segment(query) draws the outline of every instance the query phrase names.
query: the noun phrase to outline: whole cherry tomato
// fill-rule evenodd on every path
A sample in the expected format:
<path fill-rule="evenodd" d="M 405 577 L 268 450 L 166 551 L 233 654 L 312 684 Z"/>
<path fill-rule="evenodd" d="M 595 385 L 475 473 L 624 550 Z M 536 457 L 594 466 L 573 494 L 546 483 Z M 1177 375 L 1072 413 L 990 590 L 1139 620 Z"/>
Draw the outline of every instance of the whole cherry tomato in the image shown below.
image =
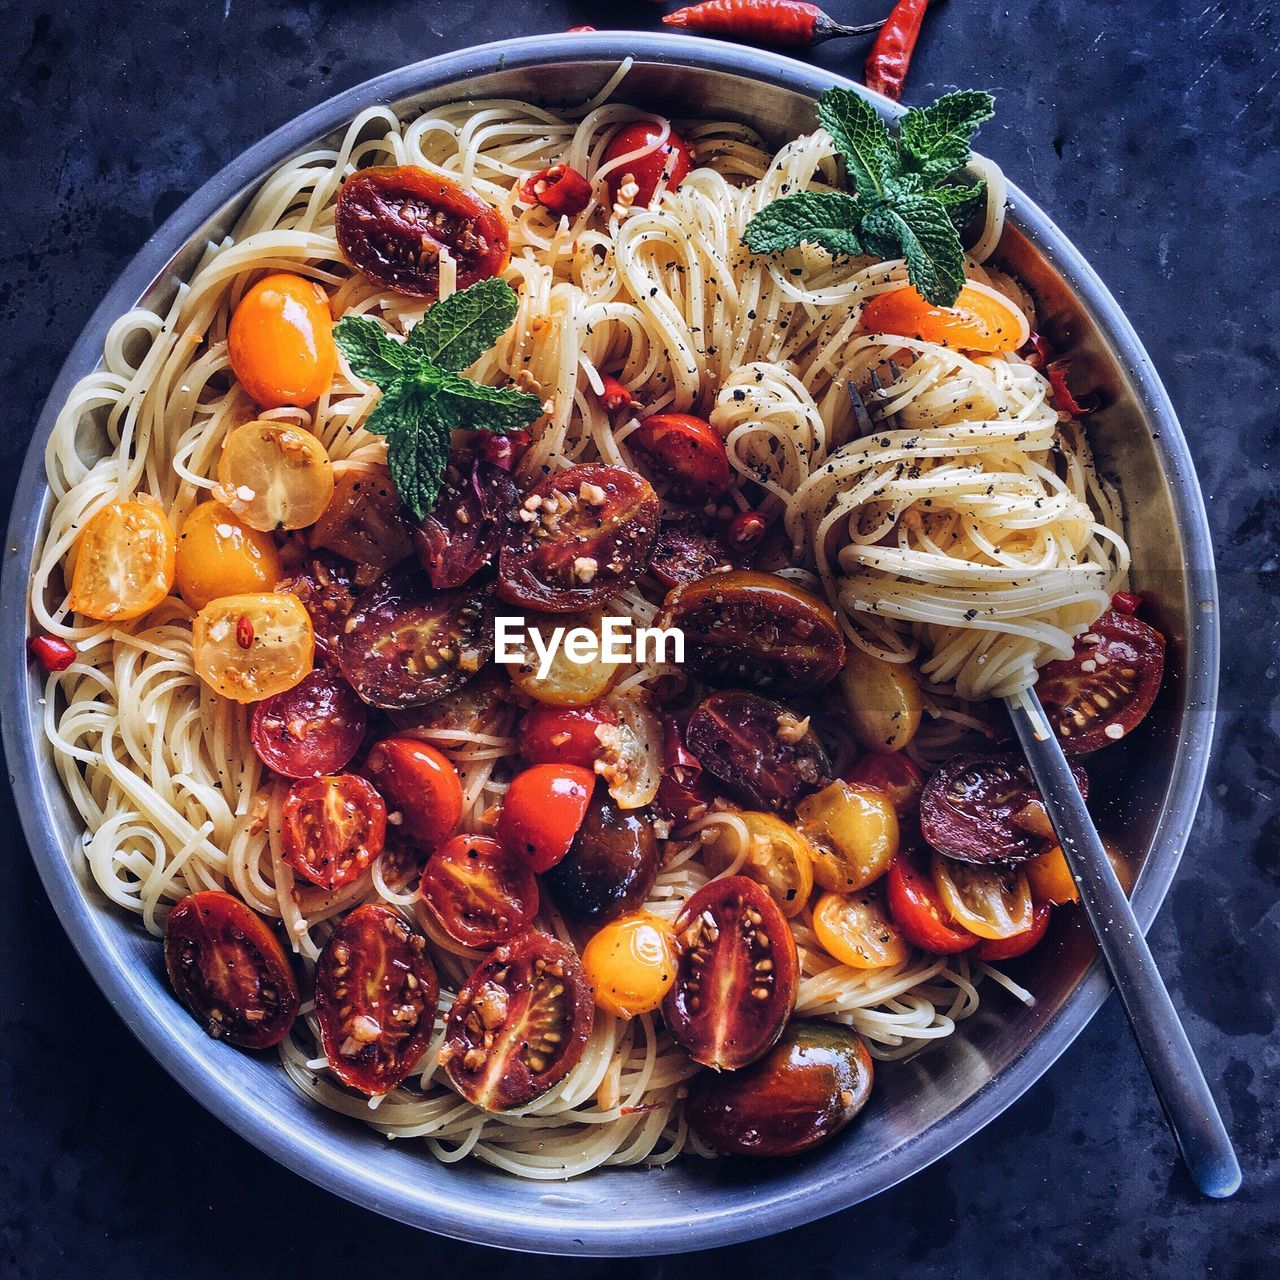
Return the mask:
<path fill-rule="evenodd" d="M 641 152 L 609 172 L 608 182 L 612 198 L 616 201 L 620 187 L 629 175 L 639 187 L 634 200 L 636 206 L 649 207 L 660 183 L 665 182 L 665 188 L 671 192 L 677 188 L 692 168 L 692 146 L 672 128 L 664 142 L 657 143 L 663 130 L 654 122 L 637 122 L 623 126 L 614 136 L 605 151 L 602 163 L 607 165 L 632 153 Z"/>
<path fill-rule="evenodd" d="M 525 861 L 536 872 L 546 872 L 566 856 L 584 819 L 595 782 L 594 772 L 578 766 L 543 764 L 526 769 L 513 779 L 504 798 L 497 828 L 498 837 L 509 852 Z"/>
<path fill-rule="evenodd" d="M 388 821 L 395 826 L 397 836 L 416 848 L 433 850 L 453 834 L 462 816 L 463 798 L 459 775 L 450 761 L 437 749 L 424 742 L 408 738 L 394 737 L 381 740 L 371 747 L 364 763 L 364 772 L 388 803 Z"/>
<path fill-rule="evenodd" d="M 619 724 L 619 715 L 608 703 L 597 702 L 581 707 L 562 707 L 538 704 L 527 713 L 521 726 L 520 743 L 522 755 L 532 764 L 569 764 L 592 770 L 603 755 L 604 747 L 599 731 L 603 728 L 616 728 Z"/>
<path fill-rule="evenodd" d="M 258 281 L 245 294 L 234 310 L 227 334 L 227 350 L 231 368 L 244 391 L 261 407 L 304 406 L 314 403 L 331 384 L 338 362 L 327 295 L 317 283 L 289 273 L 274 273 Z"/>

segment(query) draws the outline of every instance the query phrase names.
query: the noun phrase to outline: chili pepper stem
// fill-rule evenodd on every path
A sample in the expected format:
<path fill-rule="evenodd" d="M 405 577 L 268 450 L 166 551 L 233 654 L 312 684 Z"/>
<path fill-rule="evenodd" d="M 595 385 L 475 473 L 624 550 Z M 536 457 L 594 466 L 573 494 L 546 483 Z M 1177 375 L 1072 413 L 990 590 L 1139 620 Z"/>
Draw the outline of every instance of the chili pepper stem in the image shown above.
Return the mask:
<path fill-rule="evenodd" d="M 850 25 L 837 22 L 824 14 L 816 19 L 811 42 L 815 44 L 837 37 L 852 37 L 875 33 L 883 26 L 884 20 L 856 25 Z"/>

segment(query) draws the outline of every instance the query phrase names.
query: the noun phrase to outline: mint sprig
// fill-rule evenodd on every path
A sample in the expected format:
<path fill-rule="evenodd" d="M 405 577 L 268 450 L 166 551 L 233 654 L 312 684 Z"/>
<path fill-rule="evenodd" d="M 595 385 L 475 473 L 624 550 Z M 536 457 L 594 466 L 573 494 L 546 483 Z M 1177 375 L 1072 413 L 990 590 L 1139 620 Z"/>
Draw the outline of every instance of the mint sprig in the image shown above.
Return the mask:
<path fill-rule="evenodd" d="M 502 435 L 527 427 L 544 412 L 539 397 L 511 386 L 492 387 L 461 375 L 512 325 L 519 303 L 507 282 L 492 277 L 476 283 L 433 305 L 402 343 L 392 338 L 374 321 L 361 317 L 344 317 L 335 327 L 334 336 L 354 375 L 375 384 L 383 394 L 364 424 L 366 431 L 388 437 L 388 463 L 399 498 L 421 519 L 431 508 L 438 496 L 449 453 L 452 429 L 483 430 Z"/>
<path fill-rule="evenodd" d="M 746 247 L 754 253 L 774 253 L 810 242 L 837 256 L 869 253 L 883 259 L 904 257 L 910 282 L 931 304 L 953 306 L 965 281 L 963 248 L 959 235 L 981 204 L 986 183 L 963 172 L 971 159 L 970 143 L 980 126 L 994 114 L 994 98 L 981 90 L 946 94 L 929 107 L 908 109 L 899 123 L 896 138 L 869 102 L 851 90 L 831 87 L 820 96 L 816 109 L 820 125 L 829 133 L 845 163 L 852 192 L 796 192 L 773 201 L 752 218 L 743 236 Z"/>

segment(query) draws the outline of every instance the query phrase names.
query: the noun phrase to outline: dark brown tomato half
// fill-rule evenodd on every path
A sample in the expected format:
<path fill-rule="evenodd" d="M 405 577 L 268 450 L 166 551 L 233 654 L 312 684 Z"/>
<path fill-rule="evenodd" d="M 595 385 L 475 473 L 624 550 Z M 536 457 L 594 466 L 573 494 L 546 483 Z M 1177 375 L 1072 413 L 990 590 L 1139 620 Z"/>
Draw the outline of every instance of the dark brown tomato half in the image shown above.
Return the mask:
<path fill-rule="evenodd" d="M 1052 835 L 1043 803 L 1027 763 L 1015 754 L 983 755 L 961 754 L 953 758 L 928 780 L 920 799 L 920 821 L 923 837 L 933 849 L 956 860 L 974 863 L 1020 863 L 1043 851 L 1046 830 Z M 1072 771 L 1082 796 L 1087 796 L 1088 780 L 1083 770 L 1074 765 Z"/>
<path fill-rule="evenodd" d="M 1159 631 L 1134 616 L 1112 609 L 1103 614 L 1077 641 L 1072 659 L 1053 662 L 1041 669 L 1036 689 L 1064 749 L 1070 755 L 1082 754 L 1108 746 L 1128 735 L 1148 713 L 1160 688 L 1164 669 L 1165 639 Z"/>
<path fill-rule="evenodd" d="M 782 577 L 753 570 L 732 570 L 677 587 L 666 597 L 663 624 L 684 630 L 687 659 L 696 674 L 713 684 L 742 684 L 792 695 L 812 691 L 828 683 L 843 667 L 846 655 L 844 638 L 835 614 L 826 603 Z"/>
<path fill-rule="evenodd" d="M 204 891 L 188 896 L 174 907 L 167 922 L 164 941 L 166 967 L 174 992 L 210 1035 L 243 1048 L 265 1048 L 278 1044 L 289 1032 L 301 1004 L 297 982 L 282 945 L 269 925 L 238 898 L 222 891 Z"/>
<path fill-rule="evenodd" d="M 734 564 L 729 552 L 717 539 L 703 532 L 668 524 L 660 528 L 649 567 L 654 577 L 668 588 L 694 582 L 716 572 L 733 568 Z"/>
<path fill-rule="evenodd" d="M 455 454 L 447 467 L 439 494 L 431 511 L 419 523 L 413 534 L 413 545 L 433 587 L 443 589 L 461 586 L 492 561 L 501 543 L 503 532 L 517 507 L 517 491 L 507 471 L 477 456 Z"/>
<path fill-rule="evenodd" d="M 664 1002 L 665 1019 L 672 1035 L 696 1061 L 717 1070 L 736 1070 L 761 1057 L 777 1042 L 795 1007 L 799 969 L 796 945 L 788 923 L 766 888 L 745 876 L 717 878 L 702 887 L 685 904 L 675 924 L 680 952 L 676 980 Z"/>
<path fill-rule="evenodd" d="M 356 774 L 347 774 L 299 780 L 290 788 L 282 812 L 282 835 L 285 861 L 308 881 L 331 892 L 354 882 L 382 851 L 386 833 L 386 805 L 370 782 Z"/>
<path fill-rule="evenodd" d="M 437 741 L 441 732 L 469 731 L 480 732 L 493 731 L 509 708 L 510 682 L 502 669 L 492 664 L 487 664 L 480 673 L 455 692 L 423 706 L 389 712 L 389 717 L 402 737 L 415 737 L 430 741 Z"/>
<path fill-rule="evenodd" d="M 305 607 L 312 621 L 317 658 L 323 661 L 335 661 L 343 625 L 355 599 L 353 566 L 337 556 L 323 552 L 316 552 L 308 555 L 304 562 L 293 574 L 276 585 L 273 590 L 295 595 Z"/>
<path fill-rule="evenodd" d="M 469 976 L 450 1010 L 440 1062 L 457 1091 L 476 1106 L 495 1112 L 525 1107 L 564 1079 L 580 1059 L 592 1028 L 594 1009 L 593 995 L 575 950 L 547 934 L 532 930 L 500 946 Z"/>
<path fill-rule="evenodd" d="M 488 836 L 464 834 L 454 837 L 430 855 L 420 883 L 420 897 L 429 916 L 446 935 L 462 946 L 487 951 L 530 928 L 541 904 L 537 880 L 528 865 L 508 853 L 498 841 Z"/>
<path fill-rule="evenodd" d="M 519 515 L 508 527 L 500 552 L 498 594 L 509 603 L 549 612 L 578 612 L 597 607 L 634 582 L 649 564 L 657 532 L 660 504 L 654 490 L 643 477 L 622 468 L 593 463 L 574 466 L 547 476 L 524 498 Z"/>
<path fill-rule="evenodd" d="M 435 591 L 428 587 L 419 568 L 402 566 L 381 578 L 358 602 L 346 621 L 338 656 L 343 674 L 366 703 L 390 711 L 429 703 L 457 691 L 480 670 L 493 651 L 493 602 L 490 588 Z"/>
<path fill-rule="evenodd" d="M 425 952 L 426 940 L 389 907 L 366 903 L 345 916 L 329 938 L 317 965 L 315 1003 L 323 1047 L 331 1070 L 345 1084 L 369 1096 L 380 1096 L 397 1087 L 417 1065 L 431 1040 L 439 992 L 435 971 Z"/>
<path fill-rule="evenodd" d="M 387 467 L 379 464 L 347 462 L 334 466 L 335 488 L 329 504 L 310 532 L 311 547 L 330 551 L 352 563 L 356 585 L 365 587 L 385 571 L 413 554 L 410 524 Z"/>
<path fill-rule="evenodd" d="M 348 261 L 371 280 L 415 297 L 438 298 L 441 249 L 448 249 L 456 264 L 458 289 L 500 273 L 508 259 L 508 228 L 502 216 L 483 200 L 450 179 L 415 166 L 369 168 L 358 172 L 345 181 L 337 202 L 336 227 L 339 246 Z"/>
<path fill-rule="evenodd" d="M 692 1128 L 721 1154 L 771 1157 L 795 1155 L 821 1145 L 843 1129 L 860 1112 L 870 1095 L 874 1074 L 871 1056 L 861 1038 L 848 1027 L 829 1022 L 794 1020 L 787 1027 L 778 1043 L 761 1059 L 741 1070 L 729 1073 L 704 1072 L 693 1080 L 684 1112 Z"/>
<path fill-rule="evenodd" d="M 652 826 L 652 814 L 647 810 L 621 810 L 603 786 L 593 791 L 582 824 L 567 855 L 545 874 L 545 882 L 561 909 L 575 918 L 593 921 L 607 920 L 640 906 L 655 881 L 662 856 Z"/>
<path fill-rule="evenodd" d="M 250 738 L 255 751 L 264 764 L 277 773 L 292 778 L 316 777 L 339 772 L 352 760 L 361 745 L 367 725 L 368 712 L 365 704 L 341 675 L 324 667 L 309 672 L 297 685 L 255 704 L 250 718 Z"/>
<path fill-rule="evenodd" d="M 737 798 L 756 807 L 777 811 L 790 810 L 801 797 L 826 785 L 832 777 L 829 758 L 814 732 L 803 728 L 803 722 L 787 708 L 759 694 L 741 690 L 722 690 L 708 696 L 694 710 L 685 729 L 685 743 L 704 769 Z"/>

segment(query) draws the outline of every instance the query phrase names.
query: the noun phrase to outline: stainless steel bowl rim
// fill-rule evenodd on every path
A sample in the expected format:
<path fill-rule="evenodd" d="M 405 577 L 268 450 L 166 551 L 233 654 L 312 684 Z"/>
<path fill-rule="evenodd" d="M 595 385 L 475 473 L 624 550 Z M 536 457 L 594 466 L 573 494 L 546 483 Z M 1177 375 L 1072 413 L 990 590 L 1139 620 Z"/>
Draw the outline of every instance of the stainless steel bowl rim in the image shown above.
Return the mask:
<path fill-rule="evenodd" d="M 584 1213 L 513 1214 L 497 1197 L 491 1202 L 433 1189 L 407 1188 L 368 1164 L 355 1168 L 335 1158 L 324 1131 L 305 1110 L 284 1117 L 251 1095 L 228 1088 L 210 1054 L 175 1040 L 168 1028 L 184 1014 L 171 998 L 151 999 L 133 980 L 126 961 L 96 925 L 102 908 L 86 900 L 64 857 L 43 791 L 31 709 L 42 690 L 26 659 L 28 573 L 46 487 L 43 453 L 59 408 L 76 380 L 97 365 L 109 325 L 145 293 L 176 251 L 217 211 L 301 147 L 335 130 L 367 106 L 404 100 L 424 90 L 503 69 L 563 62 L 620 60 L 626 57 L 742 75 L 814 97 L 832 84 L 861 88 L 832 73 L 773 53 L 689 36 L 628 32 L 525 37 L 444 54 L 372 79 L 299 116 L 241 154 L 186 201 L 143 247 L 102 301 L 70 352 L 44 407 L 18 483 L 9 527 L 2 589 L 0 692 L 5 750 L 25 836 L 56 912 L 93 977 L 127 1025 L 179 1084 L 213 1113 L 275 1160 L 341 1196 L 410 1224 L 461 1239 L 537 1252 L 615 1255 L 666 1253 L 717 1246 L 770 1234 L 848 1207 L 902 1180 L 948 1152 L 1004 1110 L 1047 1070 L 1101 1006 L 1111 987 L 1097 960 L 1022 1056 L 919 1137 L 843 1177 L 812 1177 L 784 1190 L 747 1185 L 733 1206 L 713 1212 L 673 1202 L 670 1213 L 619 1224 Z M 1040 209 L 1011 184 L 1010 216 L 1072 288 L 1130 377 L 1156 442 L 1188 554 L 1188 579 L 1196 589 L 1187 611 L 1199 624 L 1188 629 L 1182 736 L 1152 852 L 1134 895 L 1136 917 L 1148 929 L 1174 876 L 1202 790 L 1217 701 L 1218 626 L 1211 543 L 1204 507 L 1183 434 L 1151 361 L 1115 300 L 1083 258 Z"/>

